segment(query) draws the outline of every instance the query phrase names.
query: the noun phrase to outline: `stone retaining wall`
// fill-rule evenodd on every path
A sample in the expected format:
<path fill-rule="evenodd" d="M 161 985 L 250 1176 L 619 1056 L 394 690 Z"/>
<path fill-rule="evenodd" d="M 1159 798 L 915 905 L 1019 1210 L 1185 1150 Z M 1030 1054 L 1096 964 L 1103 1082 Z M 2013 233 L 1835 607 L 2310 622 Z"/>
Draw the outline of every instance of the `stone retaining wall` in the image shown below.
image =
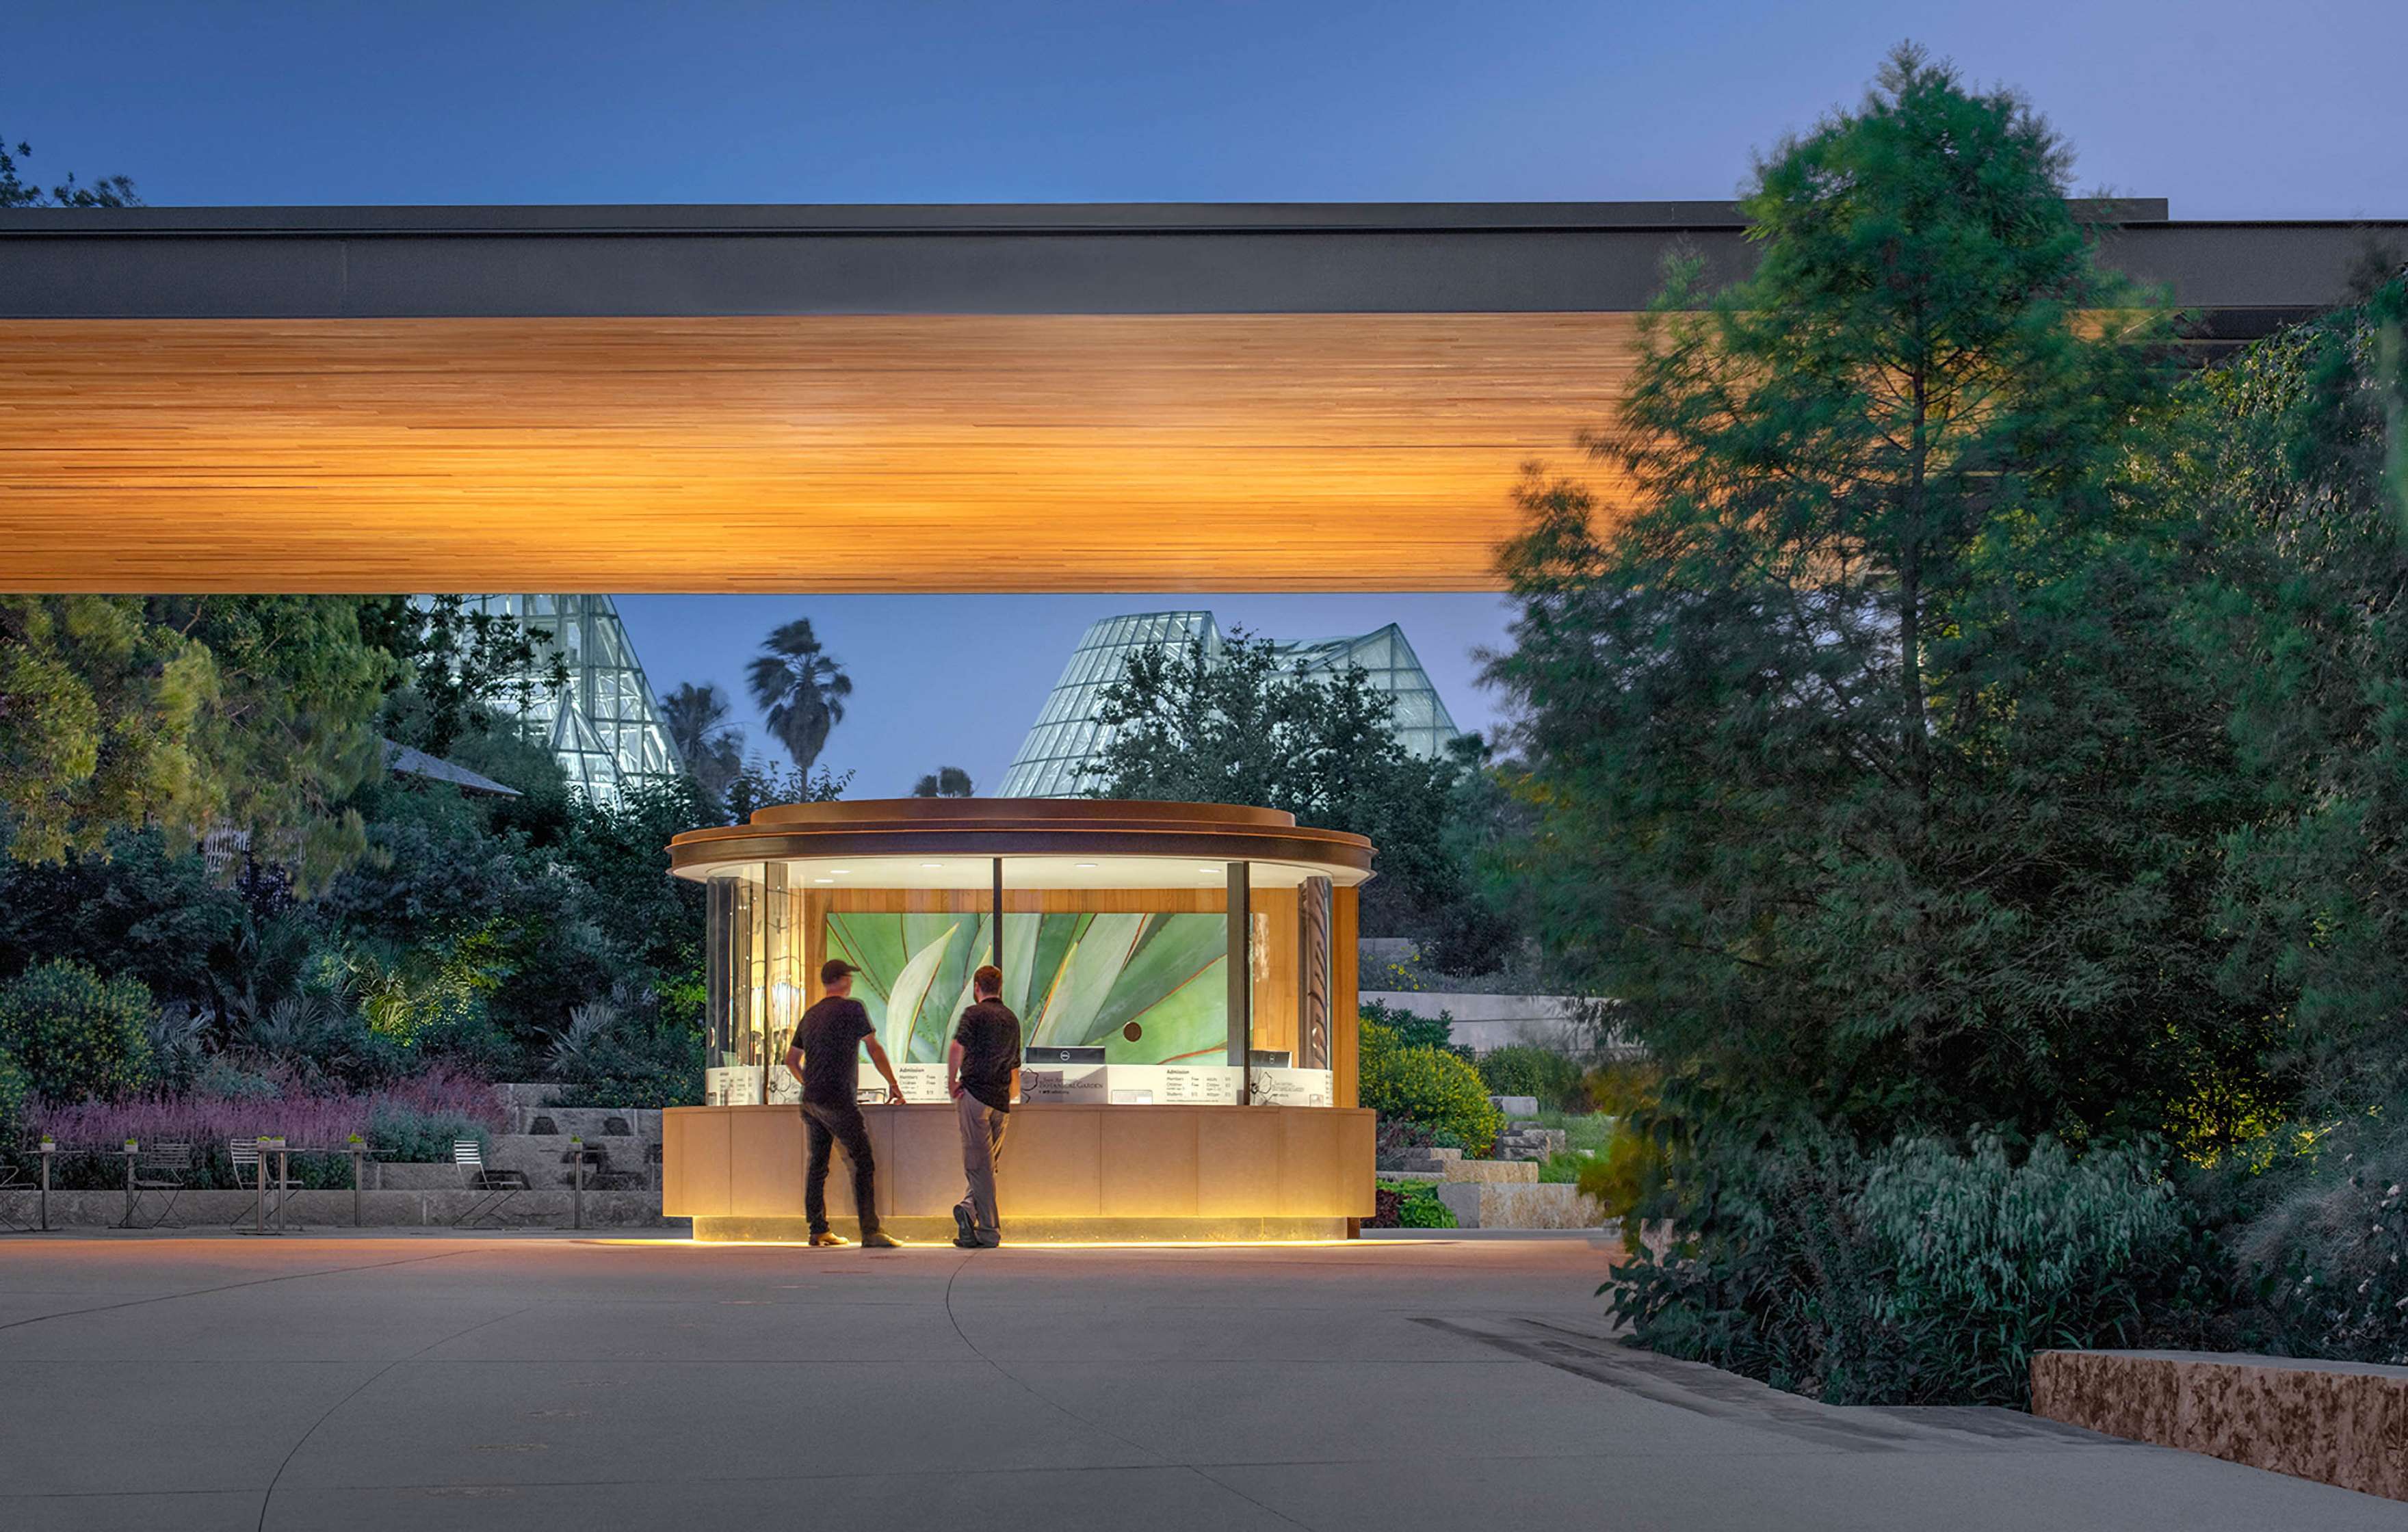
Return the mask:
<path fill-rule="evenodd" d="M 1455 1181 L 1438 1186 L 1438 1198 L 1454 1212 L 1459 1228 L 1555 1229 L 1603 1227 L 1607 1221 L 1602 1205 L 1570 1183 Z"/>
<path fill-rule="evenodd" d="M 1379 1174 L 1419 1173 L 1448 1182 L 1505 1183 L 1536 1183 L 1540 1168 L 1535 1162 L 1467 1159 L 1458 1149 L 1426 1149 L 1409 1152 L 1393 1162 L 1395 1170 L 1381 1170 Z"/>
<path fill-rule="evenodd" d="M 2031 1367 L 2034 1414 L 2107 1434 L 2187 1451 L 2396 1499 L 2408 1499 L 2408 1367 L 2213 1353 L 2051 1351 L 2035 1354 Z"/>
<path fill-rule="evenodd" d="M 359 1227 L 437 1227 L 456 1225 L 490 1196 L 458 1189 L 446 1190 L 371 1190 L 359 1193 Z M 165 1193 L 145 1192 L 138 1200 L 135 1226 L 205 1229 L 251 1225 L 256 1215 L 256 1194 L 223 1190 L 181 1192 L 170 1202 Z M 575 1198 L 568 1192 L 537 1191 L 517 1193 L 479 1217 L 472 1227 L 572 1227 Z M 52 1229 L 120 1226 L 126 1218 L 126 1198 L 122 1191 L 55 1191 L 50 1194 L 49 1218 Z M 587 1193 L 582 1200 L 584 1227 L 666 1227 L 657 1191 Z M 354 1226 L 353 1193 L 344 1189 L 294 1191 L 284 1201 L 287 1228 L 345 1228 Z M 27 1224 L 37 1221 L 37 1193 L 0 1192 L 0 1210 Z"/>

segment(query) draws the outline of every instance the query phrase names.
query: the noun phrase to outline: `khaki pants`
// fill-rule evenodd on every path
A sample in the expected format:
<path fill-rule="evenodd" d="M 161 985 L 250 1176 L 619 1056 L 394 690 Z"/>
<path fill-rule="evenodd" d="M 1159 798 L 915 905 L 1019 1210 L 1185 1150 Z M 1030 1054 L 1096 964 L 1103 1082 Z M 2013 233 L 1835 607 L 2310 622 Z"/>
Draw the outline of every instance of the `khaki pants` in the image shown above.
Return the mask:
<path fill-rule="evenodd" d="M 1010 1114 L 986 1105 L 965 1089 L 956 1101 L 967 1187 L 965 1197 L 957 1205 L 957 1215 L 966 1215 L 979 1243 L 991 1246 L 1000 1243 L 996 1176 Z"/>

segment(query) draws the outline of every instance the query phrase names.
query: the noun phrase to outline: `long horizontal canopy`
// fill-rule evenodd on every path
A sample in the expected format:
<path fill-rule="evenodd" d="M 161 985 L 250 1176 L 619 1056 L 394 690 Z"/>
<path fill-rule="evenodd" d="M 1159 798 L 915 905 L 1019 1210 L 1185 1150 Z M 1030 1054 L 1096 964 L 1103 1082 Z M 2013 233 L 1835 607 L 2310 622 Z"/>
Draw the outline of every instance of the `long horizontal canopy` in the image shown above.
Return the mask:
<path fill-rule="evenodd" d="M 0 582 L 20 590 L 1450 590 L 1492 588 L 1520 465 L 1536 459 L 1614 488 L 1572 445 L 1577 431 L 1608 422 L 1629 373 L 1636 320 L 1670 250 L 1689 248 L 1727 279 L 1751 259 L 1735 209 L 1708 203 L 1646 205 L 826 208 L 500 208 L 13 210 L 0 219 Z M 2372 240 L 2408 243 L 2408 225 L 2169 223 L 2160 202 L 2102 204 L 2108 258 L 2197 310 L 2208 344 L 2229 344 L 2340 299 Z"/>

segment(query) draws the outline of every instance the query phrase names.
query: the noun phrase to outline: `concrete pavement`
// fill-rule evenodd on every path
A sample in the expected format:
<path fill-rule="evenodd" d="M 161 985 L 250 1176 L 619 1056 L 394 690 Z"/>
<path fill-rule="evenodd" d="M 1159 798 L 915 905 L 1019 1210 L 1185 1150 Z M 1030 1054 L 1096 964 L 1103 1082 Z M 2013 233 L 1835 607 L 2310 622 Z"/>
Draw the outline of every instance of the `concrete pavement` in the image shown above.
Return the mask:
<path fill-rule="evenodd" d="M 1366 1241 L 1337 1247 L 834 1252 L 526 1237 L 114 1237 L 0 1238 L 0 1524 L 14 1532 L 56 1528 L 580 1528 L 665 1524 L 918 1527 L 957 1519 L 994 1528 L 1469 1528 L 2118 1529 L 2400 1528 L 2408 1506 L 2183 1453 L 2111 1440 L 2001 1411 L 1833 1410 L 1611 1342 L 1593 1296 L 1606 1255 L 1582 1240 Z"/>

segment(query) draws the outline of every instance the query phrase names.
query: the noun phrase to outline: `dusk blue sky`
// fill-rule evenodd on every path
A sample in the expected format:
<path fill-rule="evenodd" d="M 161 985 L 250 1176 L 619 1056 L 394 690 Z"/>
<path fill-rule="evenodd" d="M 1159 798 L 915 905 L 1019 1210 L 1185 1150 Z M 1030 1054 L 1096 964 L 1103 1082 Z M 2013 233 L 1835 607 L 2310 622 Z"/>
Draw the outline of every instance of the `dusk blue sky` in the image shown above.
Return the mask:
<path fill-rule="evenodd" d="M 36 175 L 128 173 L 153 204 L 1673 199 L 1731 196 L 1757 151 L 1857 95 L 1890 45 L 1912 36 L 1975 77 L 2022 88 L 2076 145 L 2079 187 L 2171 198 L 2175 218 L 2408 217 L 2408 3 L 1824 3 L 1719 0 L 1714 5 L 1480 3 L 655 5 L 83 3 L 11 6 L 3 36 L 13 63 L 0 133 L 34 143 Z M 993 786 L 1080 630 L 1105 612 L 1193 604 L 1279 637 L 1316 637 L 1400 620 L 1464 725 L 1489 726 L 1494 704 L 1472 686 L 1471 647 L 1502 640 L 1502 606 L 1489 597 L 627 597 L 622 605 L 656 686 L 715 679 L 734 691 L 751 646 L 777 621 L 810 613 L 859 687 L 827 761 L 858 771 L 855 795 L 896 791 L 942 761 Z"/>

